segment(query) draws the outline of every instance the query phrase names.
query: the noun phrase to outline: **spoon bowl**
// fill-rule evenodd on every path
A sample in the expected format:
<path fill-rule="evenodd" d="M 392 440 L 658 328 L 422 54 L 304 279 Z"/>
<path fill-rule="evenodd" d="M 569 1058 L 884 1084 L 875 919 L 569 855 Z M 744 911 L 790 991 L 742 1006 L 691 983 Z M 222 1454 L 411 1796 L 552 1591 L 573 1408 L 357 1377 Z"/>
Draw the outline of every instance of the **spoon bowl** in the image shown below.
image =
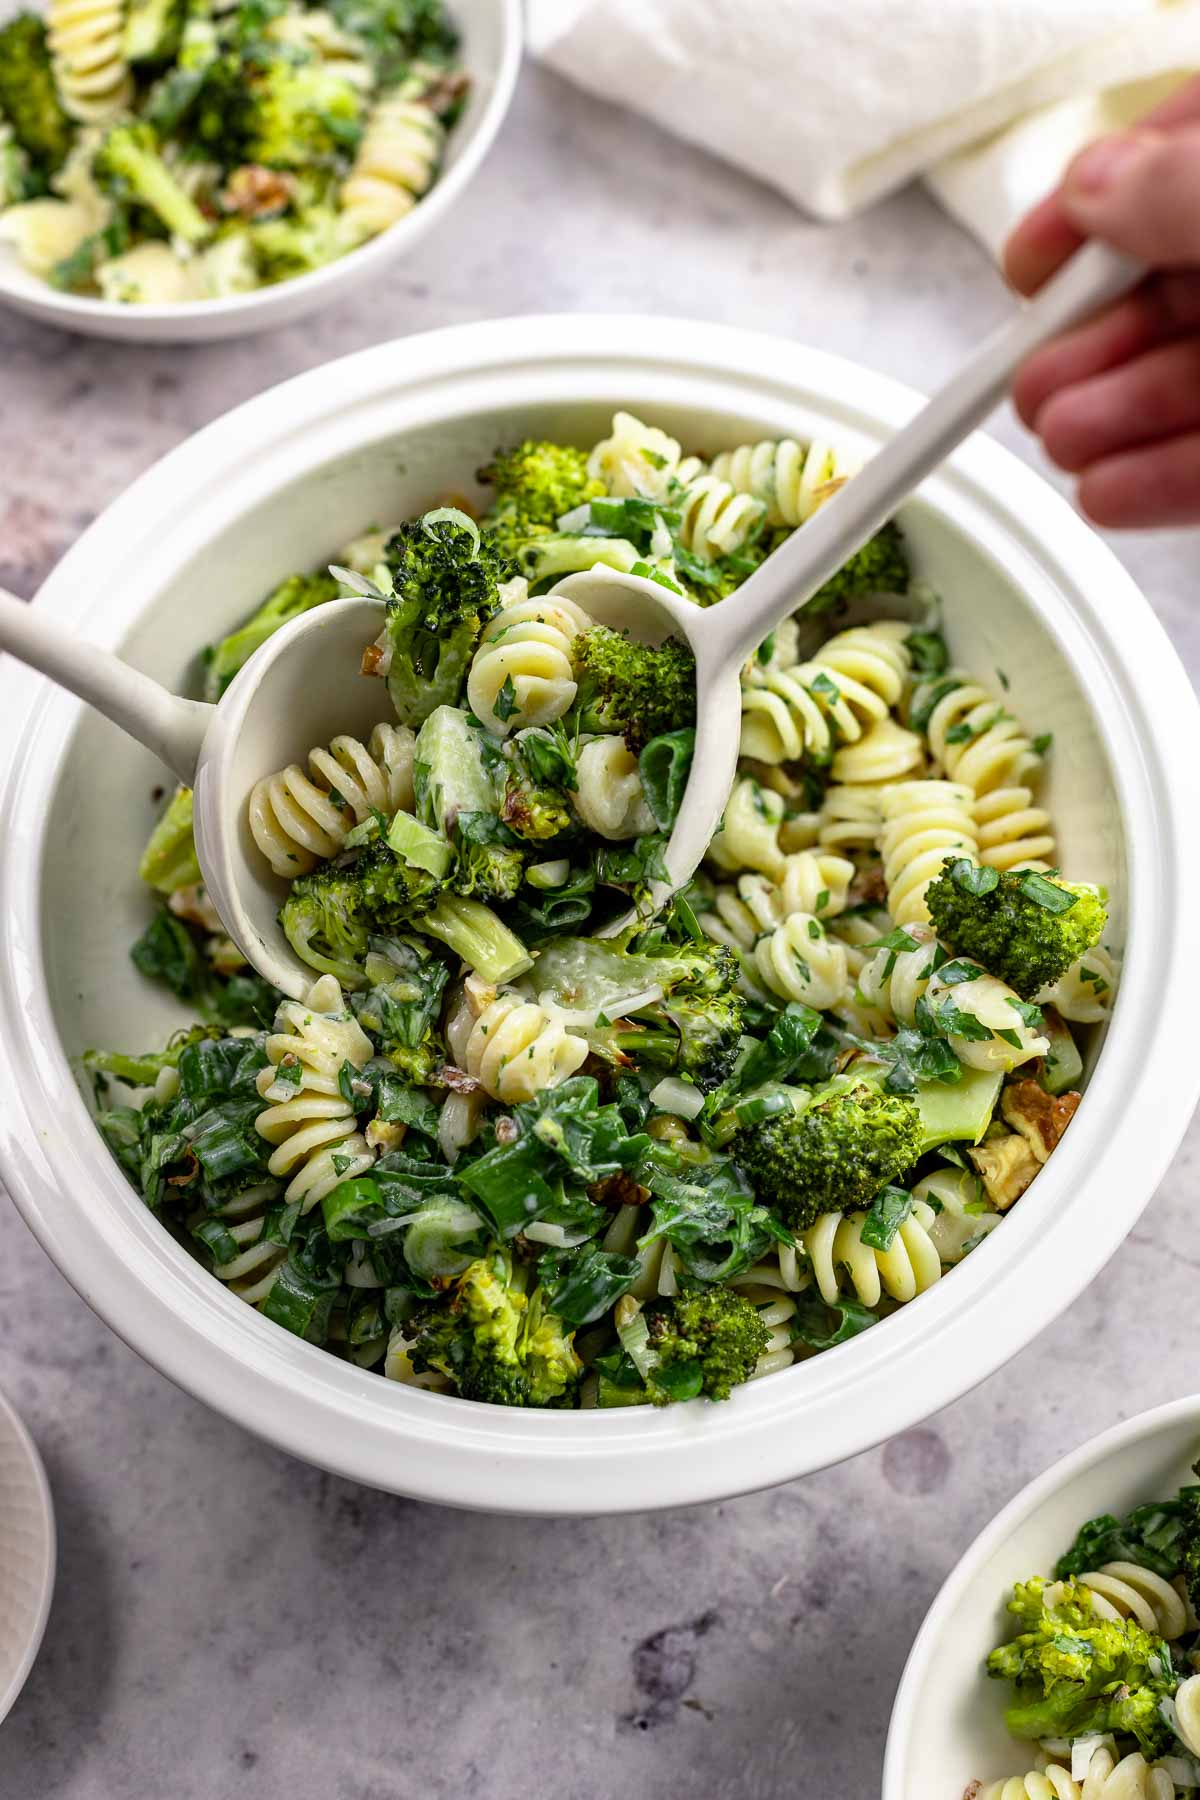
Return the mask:
<path fill-rule="evenodd" d="M 304 614 L 272 635 L 243 667 L 215 708 L 201 747 L 195 776 L 194 825 L 198 859 L 209 894 L 227 931 L 258 972 L 291 997 L 303 1000 L 317 975 L 296 957 L 277 919 L 288 883 L 273 873 L 250 833 L 248 809 L 251 792 L 261 777 L 295 762 L 304 768 L 309 750 L 344 734 L 367 741 L 374 726 L 394 717 L 385 682 L 361 674 L 362 651 L 379 635 L 385 609 L 381 601 L 356 597 L 331 601 Z"/>

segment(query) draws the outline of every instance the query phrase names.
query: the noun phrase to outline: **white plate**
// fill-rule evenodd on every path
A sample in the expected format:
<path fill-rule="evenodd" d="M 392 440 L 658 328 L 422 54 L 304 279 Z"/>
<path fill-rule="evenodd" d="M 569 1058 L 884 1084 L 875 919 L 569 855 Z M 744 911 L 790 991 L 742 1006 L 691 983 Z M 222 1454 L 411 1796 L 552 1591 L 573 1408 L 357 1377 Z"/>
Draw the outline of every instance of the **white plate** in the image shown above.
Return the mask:
<path fill-rule="evenodd" d="M 146 343 L 197 343 L 245 335 L 291 322 L 316 311 L 365 283 L 393 279 L 394 268 L 455 204 L 492 146 L 511 102 L 521 59 L 523 28 L 520 0 L 450 0 L 450 9 L 462 36 L 462 63 L 472 79 L 466 106 L 448 139 L 444 164 L 435 184 L 405 218 L 355 251 L 309 274 L 230 298 L 168 305 L 128 305 L 59 292 L 21 266 L 11 245 L 0 242 L 0 302 L 49 324 L 84 335 Z M 13 9 L 0 0 L 0 20 Z"/>
<path fill-rule="evenodd" d="M 1200 847 L 1192 801 L 1200 751 L 1198 702 L 1161 628 L 1122 566 L 1064 502 L 1013 457 L 976 435 L 903 512 L 919 565 L 942 589 L 954 654 L 987 679 L 1006 671 L 1013 710 L 1057 734 L 1046 793 L 1069 872 L 1107 883 L 1128 956 L 1108 1040 L 1093 1046 L 1089 1089 L 1062 1146 L 1002 1227 L 931 1291 L 848 1344 L 740 1390 L 728 1404 L 560 1413 L 489 1408 L 386 1382 L 289 1335 L 232 1296 L 161 1229 L 96 1136 L 70 1060 L 91 1043 L 133 1049 L 158 1043 L 182 1020 L 179 1008 L 134 976 L 126 950 L 149 914 L 134 871 L 163 773 L 146 753 L 25 670 L 0 670 L 0 1160 L 19 1207 L 58 1266 L 120 1335 L 181 1385 L 280 1446 L 354 1479 L 435 1501 L 541 1514 L 635 1510 L 722 1498 L 819 1469 L 913 1425 L 995 1370 L 1068 1305 L 1130 1230 L 1165 1169 L 1200 1089 L 1194 1042 L 1194 973 L 1200 953 Z M 683 321 L 573 316 L 471 325 L 375 347 L 273 389 L 209 427 L 149 471 L 91 527 L 46 583 L 36 605 L 172 684 L 188 680 L 199 645 L 231 627 L 287 569 L 318 563 L 364 527 L 419 510 L 463 485 L 497 445 L 527 432 L 595 441 L 616 406 L 630 406 L 710 452 L 750 436 L 834 436 L 866 455 L 918 405 L 914 393 L 848 361 L 776 339 Z M 280 762 L 307 748 L 280 722 Z"/>
<path fill-rule="evenodd" d="M 1050 1572 L 1086 1520 L 1106 1512 L 1121 1517 L 1139 1503 L 1172 1497 L 1179 1487 L 1196 1479 L 1190 1468 L 1200 1454 L 1200 1396 L 1192 1396 L 1139 1415 L 1091 1439 L 1025 1487 L 977 1537 L 947 1579 L 928 1612 L 908 1658 L 894 1704 L 886 1751 L 882 1800 L 960 1800 L 968 1782 L 1027 1773 L 1033 1757 L 1005 1731 L 1002 1714 L 1011 1690 L 983 1673 L 987 1653 L 1012 1636 L 1012 1619 L 1004 1610 L 1015 1581 Z"/>
<path fill-rule="evenodd" d="M 4 1396 L 0 1394 L 0 1722 L 7 1715 L 18 1698 L 41 1644 L 53 1592 L 55 1564 L 55 1536 L 52 1498 L 41 1459 L 25 1426 Z"/>

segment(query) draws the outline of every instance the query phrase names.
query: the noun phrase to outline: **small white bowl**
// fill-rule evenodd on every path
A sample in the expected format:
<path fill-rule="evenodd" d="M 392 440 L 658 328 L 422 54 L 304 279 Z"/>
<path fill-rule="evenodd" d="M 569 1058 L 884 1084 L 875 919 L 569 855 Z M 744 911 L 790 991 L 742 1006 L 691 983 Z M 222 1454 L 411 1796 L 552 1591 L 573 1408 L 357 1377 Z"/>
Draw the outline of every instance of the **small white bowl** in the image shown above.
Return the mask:
<path fill-rule="evenodd" d="M 15 1201 L 56 1264 L 123 1338 L 181 1385 L 283 1448 L 353 1479 L 438 1502 L 538 1514 L 635 1511 L 722 1498 L 828 1466 L 920 1421 L 1002 1365 L 1075 1298 L 1131 1228 L 1165 1169 L 1200 1090 L 1194 1039 L 1194 970 L 1200 957 L 1200 840 L 1193 825 L 1200 709 L 1163 629 L 1119 562 L 1047 484 L 978 434 L 902 510 L 918 566 L 943 592 L 954 656 L 989 680 L 1007 673 L 1013 710 L 1057 734 L 1046 791 L 1067 870 L 1108 886 L 1126 966 L 1111 1028 L 1089 1047 L 1089 1088 L 1064 1143 L 1004 1224 L 932 1290 L 849 1343 L 741 1389 L 727 1404 L 557 1412 L 479 1406 L 383 1380 L 290 1335 L 230 1294 L 160 1226 L 114 1163 L 93 1127 L 72 1059 L 91 1044 L 136 1049 L 164 1041 L 184 1010 L 134 975 L 126 955 L 149 913 L 134 872 L 164 773 L 151 756 L 33 673 L 0 664 L 0 1161 Z M 287 570 L 318 564 L 366 526 L 418 512 L 464 485 L 498 445 L 526 434 L 594 443 L 618 407 L 630 407 L 708 452 L 765 437 L 832 438 L 864 457 L 916 410 L 916 394 L 846 360 L 769 337 L 679 320 L 575 316 L 480 323 L 384 344 L 310 372 L 252 400 L 172 452 L 104 513 L 54 571 L 35 602 L 63 628 L 116 649 L 168 684 L 188 682 L 199 646 L 229 630 Z M 302 725 L 280 720 L 279 763 L 306 752 Z"/>
<path fill-rule="evenodd" d="M 58 328 L 89 336 L 143 343 L 197 343 L 241 336 L 284 325 L 323 307 L 359 286 L 382 279 L 456 203 L 494 142 L 510 104 L 520 64 L 523 35 L 521 0 L 451 0 L 451 12 L 462 36 L 462 63 L 472 79 L 465 108 L 448 139 L 444 164 L 435 184 L 404 219 L 347 255 L 308 274 L 230 298 L 165 305 L 130 305 L 59 292 L 21 266 L 11 245 L 0 242 L 0 302 Z"/>
<path fill-rule="evenodd" d="M 55 1531 L 51 1494 L 41 1459 L 30 1435 L 10 1403 L 0 1393 L 0 1723 L 5 1718 L 19 1696 L 41 1644 L 51 1602 L 55 1569 Z"/>
<path fill-rule="evenodd" d="M 1195 1477 L 1190 1470 L 1200 1451 L 1200 1396 L 1194 1395 L 1138 1415 L 1093 1438 L 1027 1485 L 978 1536 L 943 1584 L 915 1639 L 895 1698 L 886 1749 L 882 1800 L 960 1800 L 969 1782 L 1025 1774 L 1034 1764 L 1027 1747 L 1010 1737 L 1002 1720 L 1010 1689 L 985 1675 L 984 1664 L 989 1651 L 1012 1636 L 1012 1619 L 1004 1610 L 1014 1582 L 1036 1574 L 1049 1575 L 1085 1520 L 1107 1512 L 1120 1517 L 1140 1503 L 1168 1497 Z"/>

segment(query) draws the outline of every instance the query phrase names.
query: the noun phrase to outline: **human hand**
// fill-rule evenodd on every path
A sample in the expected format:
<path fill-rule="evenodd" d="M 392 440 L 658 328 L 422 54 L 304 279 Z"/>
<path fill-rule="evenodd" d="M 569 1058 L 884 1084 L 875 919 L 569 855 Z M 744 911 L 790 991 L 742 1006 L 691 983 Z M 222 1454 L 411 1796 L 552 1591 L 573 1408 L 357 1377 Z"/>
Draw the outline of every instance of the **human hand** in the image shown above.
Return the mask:
<path fill-rule="evenodd" d="M 1099 238 L 1148 265 L 1153 272 L 1135 292 L 1032 353 L 1016 374 L 1012 396 L 1019 415 L 1059 466 L 1076 476 L 1080 508 L 1097 524 L 1121 528 L 1200 524 L 1200 78 L 1190 82 L 1130 130 L 1100 140 L 1077 155 L 1060 186 L 1017 225 L 1005 248 L 1005 270 L 1012 285 L 1025 295 L 1033 293 L 1089 236 Z"/>

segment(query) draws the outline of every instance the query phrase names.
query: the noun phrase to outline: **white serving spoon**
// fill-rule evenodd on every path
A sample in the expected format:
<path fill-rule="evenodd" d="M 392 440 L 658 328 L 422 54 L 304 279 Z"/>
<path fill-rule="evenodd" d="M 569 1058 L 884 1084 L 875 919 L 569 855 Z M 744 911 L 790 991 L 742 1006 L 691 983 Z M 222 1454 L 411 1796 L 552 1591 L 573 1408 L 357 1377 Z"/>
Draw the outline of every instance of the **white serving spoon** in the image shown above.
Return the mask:
<path fill-rule="evenodd" d="M 361 653 L 379 635 L 382 603 L 358 598 L 329 602 L 281 628 L 250 658 L 216 706 L 180 698 L 110 653 L 71 636 L 69 628 L 0 592 L 0 646 L 78 696 L 156 754 L 195 794 L 195 842 L 204 883 L 230 936 L 261 975 L 290 996 L 303 999 L 316 976 L 293 953 L 276 919 L 283 890 L 250 839 L 246 805 L 255 782 L 343 732 L 363 738 L 390 712 L 385 683 L 360 677 Z M 1135 284 L 1144 271 L 1102 245 L 1083 248 L 1045 289 L 994 335 L 938 395 L 724 604 L 706 611 L 650 580 L 601 569 L 569 576 L 557 586 L 594 618 L 654 644 L 673 634 L 690 645 L 697 660 L 697 743 L 690 777 L 666 854 L 671 890 L 691 877 L 718 826 L 734 779 L 740 729 L 740 668 L 757 645 L 788 616 L 797 611 L 993 407 L 1023 358 L 1043 341 Z"/>
<path fill-rule="evenodd" d="M 325 603 L 283 626 L 254 653 L 216 705 L 180 698 L 112 654 L 71 636 L 70 629 L 0 590 L 0 646 L 77 695 L 157 755 L 181 781 L 195 788 L 194 821 L 197 855 L 206 888 L 227 931 L 259 973 L 290 996 L 304 1000 L 318 973 L 298 961 L 276 920 L 285 885 L 273 875 L 250 835 L 247 810 L 250 791 L 261 777 L 295 760 L 304 766 L 309 749 L 345 732 L 365 740 L 376 723 L 394 717 L 384 682 L 361 676 L 362 650 L 379 635 L 384 608 L 381 602 L 358 597 Z"/>
<path fill-rule="evenodd" d="M 788 617 L 795 614 L 997 404 L 1022 360 L 1043 342 L 1135 285 L 1146 271 L 1101 243 L 1092 243 L 1081 249 L 1041 292 L 995 332 L 937 395 L 722 604 L 705 610 L 654 581 L 601 567 L 564 578 L 554 587 L 598 621 L 652 644 L 673 636 L 687 643 L 696 656 L 698 729 L 691 772 L 665 855 L 670 881 L 653 895 L 658 904 L 692 875 L 717 829 L 734 782 L 740 735 L 740 669 L 759 644 Z"/>

